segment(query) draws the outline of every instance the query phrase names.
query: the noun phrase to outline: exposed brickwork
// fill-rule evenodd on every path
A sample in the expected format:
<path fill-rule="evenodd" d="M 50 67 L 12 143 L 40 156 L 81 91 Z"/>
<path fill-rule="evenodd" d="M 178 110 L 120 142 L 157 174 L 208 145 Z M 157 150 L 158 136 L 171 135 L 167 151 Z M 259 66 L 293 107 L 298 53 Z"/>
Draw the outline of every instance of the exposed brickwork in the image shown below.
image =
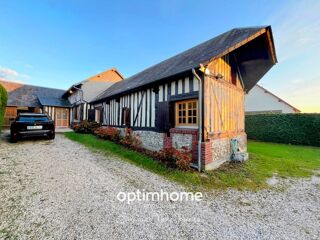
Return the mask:
<path fill-rule="evenodd" d="M 172 128 L 171 130 L 170 128 L 170 133 L 174 133 L 185 134 L 196 134 L 197 136 L 198 130 L 199 129 L 184 129 L 176 128 Z"/>
<path fill-rule="evenodd" d="M 164 142 L 163 140 L 164 144 L 164 148 L 171 148 L 172 146 L 172 138 L 170 134 L 169 136 L 166 134 L 164 134 Z"/>
<path fill-rule="evenodd" d="M 171 148 L 173 143 L 172 140 L 172 135 L 175 134 L 185 134 L 192 135 L 192 144 L 191 142 L 192 148 L 192 158 L 193 162 L 197 163 L 198 149 L 198 129 L 187 129 L 173 128 L 171 129 L 170 130 L 170 137 L 165 136 L 164 142 L 168 144 L 168 145 L 165 146 L 171 146 Z"/>
<path fill-rule="evenodd" d="M 206 165 L 212 162 L 213 161 L 212 154 L 212 144 L 210 140 L 209 140 L 205 142 L 202 142 L 201 145 L 201 156 L 202 164 L 205 165 Z"/>
<path fill-rule="evenodd" d="M 195 135 L 194 133 L 192 136 L 192 158 L 193 162 L 197 163 L 195 162 L 197 162 L 198 154 L 198 134 L 197 131 Z"/>
<path fill-rule="evenodd" d="M 209 170 L 217 168 L 222 164 L 228 161 L 230 161 L 231 157 L 232 150 L 231 147 L 231 140 L 232 138 L 236 138 L 242 151 L 246 152 L 247 150 L 247 138 L 245 133 L 241 131 L 241 133 L 230 135 L 227 137 L 220 138 L 214 137 L 210 138 L 211 152 L 211 157 L 212 161 L 210 162 L 206 162 L 206 170 Z"/>

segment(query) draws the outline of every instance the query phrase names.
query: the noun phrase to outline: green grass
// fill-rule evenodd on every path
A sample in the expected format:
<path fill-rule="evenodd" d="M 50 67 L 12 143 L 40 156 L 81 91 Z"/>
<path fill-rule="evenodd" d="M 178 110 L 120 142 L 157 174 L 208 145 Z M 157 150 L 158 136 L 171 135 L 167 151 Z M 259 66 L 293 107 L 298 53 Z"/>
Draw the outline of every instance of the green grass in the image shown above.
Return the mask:
<path fill-rule="evenodd" d="M 163 165 L 149 157 L 143 154 L 127 149 L 122 146 L 109 141 L 101 140 L 90 134 L 80 134 L 72 132 L 66 132 L 65 136 L 86 146 L 93 150 L 97 150 L 105 154 L 114 154 L 118 156 L 122 159 L 129 162 L 174 181 L 180 183 L 193 190 L 223 189 L 227 188 L 246 189 L 256 190 L 267 187 L 266 179 L 276 174 L 280 177 L 308 177 L 312 175 L 314 170 L 320 169 L 320 148 L 314 147 L 298 146 L 251 141 L 248 144 L 248 149 L 251 159 L 243 164 L 226 164 L 216 170 L 203 173 L 193 172 L 185 172 L 178 170 L 169 169 Z"/>

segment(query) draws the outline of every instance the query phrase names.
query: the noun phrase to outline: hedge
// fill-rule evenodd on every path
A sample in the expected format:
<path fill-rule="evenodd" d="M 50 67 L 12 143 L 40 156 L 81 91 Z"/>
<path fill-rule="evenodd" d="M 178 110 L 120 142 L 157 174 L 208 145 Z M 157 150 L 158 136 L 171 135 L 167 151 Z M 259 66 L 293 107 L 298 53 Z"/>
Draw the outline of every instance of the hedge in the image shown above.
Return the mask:
<path fill-rule="evenodd" d="M 320 146 L 320 114 L 260 114 L 258 115 L 247 115 L 245 120 L 246 132 L 249 139 L 259 140 L 263 141 L 281 143 L 300 145 Z"/>
<path fill-rule="evenodd" d="M 7 93 L 4 87 L 0 84 L 0 130 L 1 132 L 1 128 L 3 123 L 5 111 L 6 106 L 7 102 L 7 97 L 8 99 Z"/>

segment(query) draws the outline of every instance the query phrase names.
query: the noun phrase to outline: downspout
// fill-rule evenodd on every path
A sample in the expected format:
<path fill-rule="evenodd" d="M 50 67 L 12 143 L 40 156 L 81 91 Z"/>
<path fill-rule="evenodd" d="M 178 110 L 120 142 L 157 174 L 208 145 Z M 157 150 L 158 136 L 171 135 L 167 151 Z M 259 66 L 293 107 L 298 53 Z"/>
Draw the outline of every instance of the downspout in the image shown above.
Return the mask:
<path fill-rule="evenodd" d="M 195 77 L 199 80 L 199 84 L 198 99 L 198 136 L 198 171 L 201 172 L 201 152 L 202 134 L 202 84 L 203 84 L 202 80 L 196 72 L 195 69 L 192 69 L 192 72 Z"/>

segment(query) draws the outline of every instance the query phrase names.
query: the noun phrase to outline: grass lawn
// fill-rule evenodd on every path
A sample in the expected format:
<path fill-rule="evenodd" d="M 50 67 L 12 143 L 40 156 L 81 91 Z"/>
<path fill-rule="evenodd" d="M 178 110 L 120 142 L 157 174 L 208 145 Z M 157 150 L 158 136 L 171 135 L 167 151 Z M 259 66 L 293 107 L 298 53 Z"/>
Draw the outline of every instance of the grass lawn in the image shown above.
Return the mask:
<path fill-rule="evenodd" d="M 122 159 L 155 173 L 182 184 L 189 188 L 194 190 L 219 189 L 231 188 L 256 190 L 267 187 L 266 179 L 273 176 L 276 172 L 281 177 L 308 177 L 312 175 L 314 170 L 320 169 L 320 148 L 314 147 L 299 146 L 280 144 L 252 141 L 248 141 L 248 149 L 251 159 L 243 164 L 226 164 L 216 170 L 199 174 L 198 172 L 186 172 L 169 169 L 146 155 L 129 150 L 122 146 L 109 141 L 101 140 L 90 134 L 80 134 L 72 132 L 68 132 L 64 135 L 70 139 L 84 145 L 93 150 L 97 150 L 105 154 L 114 154 L 118 156 Z"/>

